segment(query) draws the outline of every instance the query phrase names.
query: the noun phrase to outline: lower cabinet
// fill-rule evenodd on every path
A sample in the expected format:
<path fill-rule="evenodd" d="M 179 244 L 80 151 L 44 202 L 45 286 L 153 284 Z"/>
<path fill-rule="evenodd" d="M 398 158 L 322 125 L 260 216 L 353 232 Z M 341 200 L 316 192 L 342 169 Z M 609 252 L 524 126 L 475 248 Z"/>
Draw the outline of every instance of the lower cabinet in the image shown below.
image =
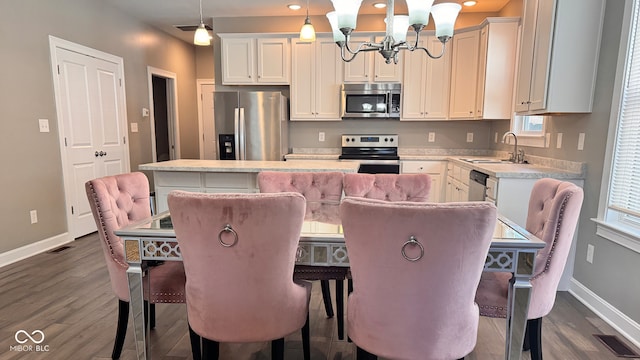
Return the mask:
<path fill-rule="evenodd" d="M 469 177 L 470 169 L 456 165 L 448 161 L 447 166 L 447 175 L 445 195 L 445 202 L 465 202 L 469 200 Z"/>
<path fill-rule="evenodd" d="M 444 192 L 443 181 L 442 181 L 446 163 L 446 161 L 431 160 L 425 161 L 417 161 L 403 160 L 401 163 L 401 173 L 425 173 L 431 176 L 431 190 L 429 196 L 429 202 L 442 202 Z"/>
<path fill-rule="evenodd" d="M 252 193 L 259 192 L 257 184 L 257 173 L 230 173 L 196 172 L 154 171 L 154 179 L 156 196 L 157 212 L 168 211 L 167 201 L 167 197 L 170 192 L 174 190 L 180 190 L 194 192 L 217 193 Z"/>

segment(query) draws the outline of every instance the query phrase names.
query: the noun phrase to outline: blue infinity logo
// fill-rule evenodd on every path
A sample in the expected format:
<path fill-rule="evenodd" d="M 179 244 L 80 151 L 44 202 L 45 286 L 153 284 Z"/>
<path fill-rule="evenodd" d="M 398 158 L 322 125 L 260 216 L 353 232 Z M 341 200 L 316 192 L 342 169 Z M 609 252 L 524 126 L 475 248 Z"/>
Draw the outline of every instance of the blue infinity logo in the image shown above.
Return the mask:
<path fill-rule="evenodd" d="M 18 330 L 15 334 L 15 339 L 19 344 L 23 344 L 30 340 L 35 344 L 39 344 L 43 342 L 45 338 L 45 337 L 44 333 L 40 330 L 35 330 L 30 334 L 24 330 Z M 40 339 L 36 340 L 35 336 L 37 337 L 38 333 L 40 335 Z M 25 336 L 21 338 L 18 336 L 21 335 L 21 334 Z"/>

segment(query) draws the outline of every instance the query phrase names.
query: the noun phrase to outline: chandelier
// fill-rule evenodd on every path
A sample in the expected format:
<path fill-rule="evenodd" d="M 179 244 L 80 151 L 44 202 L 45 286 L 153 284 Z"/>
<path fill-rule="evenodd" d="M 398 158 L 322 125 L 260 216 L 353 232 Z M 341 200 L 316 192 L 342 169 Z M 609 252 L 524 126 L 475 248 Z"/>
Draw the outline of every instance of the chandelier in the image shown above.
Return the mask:
<path fill-rule="evenodd" d="M 341 58 L 346 62 L 350 62 L 361 52 L 377 51 L 384 57 L 387 64 L 393 62 L 397 64 L 399 50 L 407 50 L 411 51 L 422 50 L 431 58 L 436 59 L 441 57 L 444 53 L 446 43 L 453 35 L 455 21 L 462 6 L 456 3 L 443 3 L 432 6 L 434 0 L 406 0 L 408 9 L 409 15 L 394 15 L 394 0 L 387 0 L 385 24 L 386 28 L 385 36 L 382 42 L 375 43 L 369 42 L 362 43 L 354 49 L 349 45 L 350 34 L 356 29 L 357 14 L 361 4 L 362 0 L 332 0 L 335 11 L 326 14 L 332 28 L 334 40 L 341 49 Z M 436 30 L 436 36 L 442 44 L 442 51 L 436 55 L 432 54 L 427 48 L 419 46 L 419 34 L 428 23 L 430 13 L 433 18 Z M 409 26 L 415 31 L 416 36 L 414 44 L 407 43 L 406 39 Z"/>

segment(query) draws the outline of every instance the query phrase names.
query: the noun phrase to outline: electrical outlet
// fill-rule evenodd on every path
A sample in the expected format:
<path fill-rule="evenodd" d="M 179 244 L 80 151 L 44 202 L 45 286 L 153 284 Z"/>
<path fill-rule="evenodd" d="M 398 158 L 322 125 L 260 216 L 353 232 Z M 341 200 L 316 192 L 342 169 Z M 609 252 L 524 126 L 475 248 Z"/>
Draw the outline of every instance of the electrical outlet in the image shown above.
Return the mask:
<path fill-rule="evenodd" d="M 150 110 L 147 108 L 142 108 L 142 116 L 145 117 L 149 117 L 150 115 Z"/>
<path fill-rule="evenodd" d="M 562 146 L 563 133 L 558 133 L 557 136 L 556 148 L 561 150 Z"/>
<path fill-rule="evenodd" d="M 37 214 L 37 210 L 31 210 L 30 213 L 31 224 L 34 224 L 38 222 Z"/>
<path fill-rule="evenodd" d="M 325 132 L 319 132 L 318 140 L 321 142 L 324 142 L 325 140 Z"/>
<path fill-rule="evenodd" d="M 42 132 L 50 132 L 49 125 L 49 120 L 47 119 L 39 119 L 39 131 Z"/>
<path fill-rule="evenodd" d="M 435 142 L 435 138 L 436 134 L 435 132 L 429 132 L 428 135 L 428 142 Z"/>
<path fill-rule="evenodd" d="M 584 150 L 585 137 L 585 133 L 579 133 L 578 144 L 578 150 Z"/>
<path fill-rule="evenodd" d="M 587 251 L 586 260 L 587 262 L 592 264 L 593 262 L 594 253 L 595 249 L 594 245 L 590 244 L 588 244 Z"/>
<path fill-rule="evenodd" d="M 498 143 L 498 134 L 499 136 L 498 132 L 495 132 L 494 137 L 494 143 Z"/>
<path fill-rule="evenodd" d="M 472 133 L 467 133 L 466 140 L 467 142 L 472 143 L 473 141 L 474 134 Z"/>

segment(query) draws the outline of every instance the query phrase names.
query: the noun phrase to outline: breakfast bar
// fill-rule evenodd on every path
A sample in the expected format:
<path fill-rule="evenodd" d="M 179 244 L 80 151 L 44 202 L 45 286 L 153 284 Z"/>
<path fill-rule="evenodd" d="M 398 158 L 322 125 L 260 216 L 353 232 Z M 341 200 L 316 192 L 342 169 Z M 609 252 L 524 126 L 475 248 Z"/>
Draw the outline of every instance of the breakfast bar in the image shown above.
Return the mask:
<path fill-rule="evenodd" d="M 236 161 L 220 160 L 190 160 L 185 159 L 145 164 L 139 165 L 139 170 L 152 171 L 158 213 L 168 210 L 166 199 L 169 192 L 173 190 L 180 190 L 198 192 L 218 193 L 222 192 L 249 193 L 259 192 L 256 179 L 258 173 L 262 171 L 309 172 L 328 172 L 337 171 L 347 173 L 356 173 L 360 165 L 356 162 L 332 160 L 314 161 L 299 160 L 277 161 L 263 161 L 241 160 Z"/>

